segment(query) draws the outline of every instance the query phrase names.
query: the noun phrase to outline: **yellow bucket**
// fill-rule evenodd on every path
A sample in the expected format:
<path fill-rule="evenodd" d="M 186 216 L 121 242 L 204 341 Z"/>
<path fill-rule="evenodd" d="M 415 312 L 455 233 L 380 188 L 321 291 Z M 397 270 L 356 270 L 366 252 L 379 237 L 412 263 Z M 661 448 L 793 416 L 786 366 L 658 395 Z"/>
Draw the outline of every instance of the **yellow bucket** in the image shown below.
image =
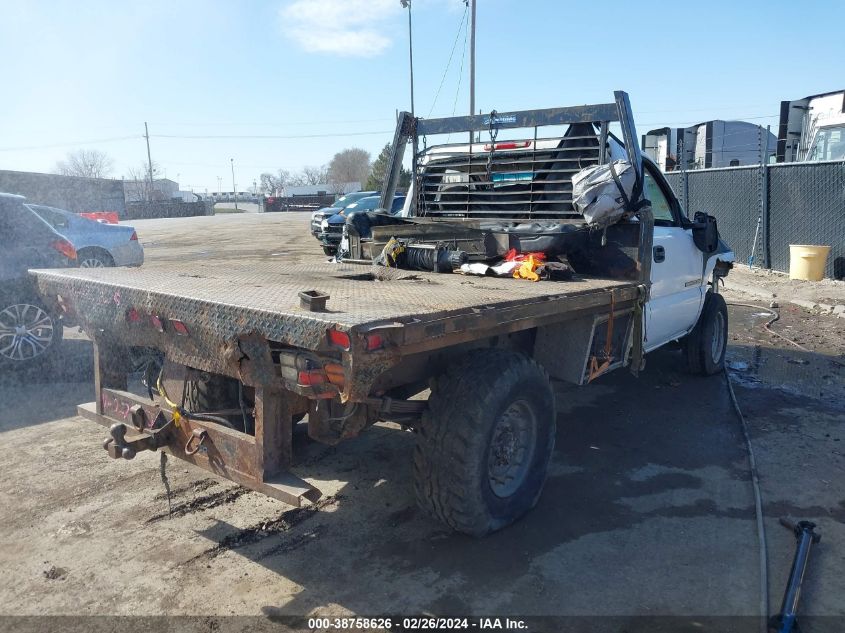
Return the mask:
<path fill-rule="evenodd" d="M 831 247 L 820 245 L 790 245 L 790 264 L 789 275 L 790 279 L 806 280 L 813 281 L 819 281 L 823 279 L 827 260 Z"/>

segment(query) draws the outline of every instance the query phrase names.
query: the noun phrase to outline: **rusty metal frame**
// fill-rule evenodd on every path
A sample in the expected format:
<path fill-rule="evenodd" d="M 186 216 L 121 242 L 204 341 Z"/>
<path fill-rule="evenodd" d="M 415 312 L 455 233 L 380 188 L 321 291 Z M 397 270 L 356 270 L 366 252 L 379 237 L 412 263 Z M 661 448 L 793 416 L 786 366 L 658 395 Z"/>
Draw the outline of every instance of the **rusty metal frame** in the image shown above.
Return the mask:
<path fill-rule="evenodd" d="M 154 421 L 161 418 L 170 426 L 165 450 L 177 457 L 218 475 L 293 505 L 300 506 L 304 499 L 314 502 L 322 493 L 286 470 L 293 464 L 292 446 L 292 416 L 298 396 L 283 389 L 277 384 L 262 384 L 255 387 L 255 436 L 250 435 L 210 422 L 198 421 L 183 417 L 174 422 L 173 412 L 150 400 L 126 391 L 126 373 L 116 363 L 117 355 L 108 353 L 108 346 L 96 341 L 94 345 L 96 402 L 78 406 L 79 415 L 105 426 L 126 425 L 127 438 L 136 440 L 152 434 Z M 201 433 L 207 437 L 193 454 L 188 449 L 191 439 Z"/>

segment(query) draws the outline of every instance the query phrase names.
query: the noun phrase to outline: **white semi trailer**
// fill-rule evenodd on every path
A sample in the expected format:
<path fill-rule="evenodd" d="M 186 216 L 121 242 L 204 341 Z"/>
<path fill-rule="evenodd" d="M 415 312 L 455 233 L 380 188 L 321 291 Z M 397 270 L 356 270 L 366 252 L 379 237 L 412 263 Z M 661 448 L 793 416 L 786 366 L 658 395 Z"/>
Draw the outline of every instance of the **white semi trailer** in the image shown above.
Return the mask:
<path fill-rule="evenodd" d="M 833 92 L 811 95 L 802 99 L 781 102 L 780 120 L 777 151 L 777 162 L 845 160 L 845 89 Z"/>

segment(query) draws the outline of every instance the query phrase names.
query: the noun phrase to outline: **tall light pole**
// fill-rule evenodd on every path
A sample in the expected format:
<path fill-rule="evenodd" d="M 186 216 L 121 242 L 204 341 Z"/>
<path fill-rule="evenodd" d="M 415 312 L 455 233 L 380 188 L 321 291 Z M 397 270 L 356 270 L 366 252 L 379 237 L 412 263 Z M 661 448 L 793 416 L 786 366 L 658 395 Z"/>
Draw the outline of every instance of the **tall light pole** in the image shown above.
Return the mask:
<path fill-rule="evenodd" d="M 415 109 L 414 106 L 414 84 L 413 61 L 412 30 L 412 21 L 411 0 L 399 0 L 402 7 L 408 9 L 408 20 L 409 42 L 410 77 L 410 99 L 411 115 L 414 116 Z"/>
<path fill-rule="evenodd" d="M 471 9 L 470 51 L 470 114 L 471 116 L 475 114 L 475 50 L 476 14 L 476 0 L 469 0 Z"/>
<path fill-rule="evenodd" d="M 148 126 L 147 122 L 145 122 L 145 133 L 146 145 L 148 157 L 148 167 L 150 186 L 150 200 L 152 199 L 153 183 L 153 167 L 151 159 Z"/>
<path fill-rule="evenodd" d="M 232 175 L 233 191 L 235 207 L 235 211 L 238 212 L 237 197 L 237 191 L 235 183 L 234 163 L 234 159 L 230 157 Z"/>

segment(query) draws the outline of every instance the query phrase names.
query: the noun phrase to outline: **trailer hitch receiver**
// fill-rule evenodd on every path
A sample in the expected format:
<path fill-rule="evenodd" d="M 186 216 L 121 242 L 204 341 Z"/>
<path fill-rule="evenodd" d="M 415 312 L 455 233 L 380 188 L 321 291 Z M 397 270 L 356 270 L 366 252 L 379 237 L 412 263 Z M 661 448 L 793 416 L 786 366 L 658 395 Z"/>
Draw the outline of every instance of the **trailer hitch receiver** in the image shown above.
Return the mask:
<path fill-rule="evenodd" d="M 168 443 L 173 422 L 171 419 L 155 431 L 146 433 L 135 439 L 130 440 L 126 439 L 127 427 L 124 423 L 114 423 L 109 430 L 110 437 L 103 442 L 103 447 L 113 459 L 123 458 L 129 460 L 133 459 L 138 452 L 146 450 L 154 451 Z"/>

